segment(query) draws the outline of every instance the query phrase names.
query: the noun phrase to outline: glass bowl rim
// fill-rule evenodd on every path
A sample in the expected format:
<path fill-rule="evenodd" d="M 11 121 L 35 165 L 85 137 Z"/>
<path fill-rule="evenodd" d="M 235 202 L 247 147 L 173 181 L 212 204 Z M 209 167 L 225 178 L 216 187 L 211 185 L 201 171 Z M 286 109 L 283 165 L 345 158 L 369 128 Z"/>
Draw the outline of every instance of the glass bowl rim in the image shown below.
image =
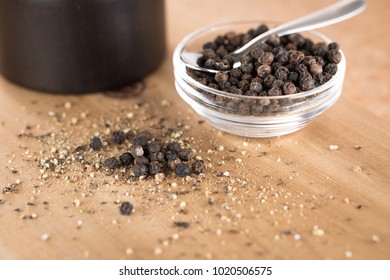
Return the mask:
<path fill-rule="evenodd" d="M 200 89 L 220 96 L 245 100 L 260 100 L 269 99 L 267 100 L 295 99 L 302 98 L 317 94 L 325 91 L 335 84 L 342 77 L 346 67 L 346 61 L 345 56 L 341 48 L 339 50 L 342 56 L 340 63 L 338 64 L 338 69 L 335 75 L 333 75 L 331 79 L 324 84 L 307 91 L 289 95 L 273 96 L 251 96 L 239 95 L 211 88 L 198 82 L 188 75 L 185 66 L 180 63 L 184 63 L 181 59 L 181 53 L 187 45 L 187 43 L 196 38 L 201 34 L 205 34 L 210 31 L 214 31 L 224 27 L 248 24 L 278 24 L 274 21 L 268 20 L 242 20 L 240 21 L 230 21 L 222 22 L 205 26 L 194 31 L 189 34 L 182 39 L 174 50 L 173 57 L 174 71 L 186 82 Z M 313 30 L 309 31 L 305 31 L 318 37 L 328 44 L 334 41 L 320 32 Z M 180 66 L 184 66 L 184 72 Z"/>

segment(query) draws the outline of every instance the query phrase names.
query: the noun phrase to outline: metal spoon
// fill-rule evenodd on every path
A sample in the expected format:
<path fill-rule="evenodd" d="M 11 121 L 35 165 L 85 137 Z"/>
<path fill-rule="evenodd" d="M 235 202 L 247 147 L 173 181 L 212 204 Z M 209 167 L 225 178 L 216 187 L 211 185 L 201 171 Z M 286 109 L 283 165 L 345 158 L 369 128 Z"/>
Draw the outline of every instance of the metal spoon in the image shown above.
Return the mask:
<path fill-rule="evenodd" d="M 255 48 L 257 43 L 266 39 L 274 34 L 281 36 L 288 34 L 311 30 L 333 24 L 350 18 L 358 14 L 364 10 L 366 6 L 365 0 L 343 0 L 318 11 L 305 16 L 283 24 L 271 29 L 264 33 L 256 37 L 237 50 L 229 54 L 232 58 L 234 62 L 233 68 L 237 68 L 241 65 L 240 58 Z M 197 70 L 212 73 L 219 72 L 216 70 L 200 67 L 197 63 L 198 58 L 202 56 L 202 53 L 196 52 L 189 52 L 182 50 L 181 57 L 187 67 Z"/>

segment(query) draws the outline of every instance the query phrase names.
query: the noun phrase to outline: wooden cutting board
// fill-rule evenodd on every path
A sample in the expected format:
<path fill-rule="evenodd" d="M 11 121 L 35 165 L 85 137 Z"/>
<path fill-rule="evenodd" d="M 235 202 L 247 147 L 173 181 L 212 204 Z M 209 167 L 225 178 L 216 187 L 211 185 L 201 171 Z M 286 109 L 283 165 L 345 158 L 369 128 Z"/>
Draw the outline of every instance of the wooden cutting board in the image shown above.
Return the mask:
<path fill-rule="evenodd" d="M 325 34 L 341 44 L 347 57 L 347 72 L 343 94 L 335 105 L 299 132 L 287 136 L 265 139 L 248 139 L 219 132 L 203 122 L 178 96 L 175 90 L 171 58 L 174 47 L 183 36 L 197 28 L 211 23 L 248 18 L 264 18 L 285 21 L 319 8 L 333 1 L 316 2 L 305 0 L 291 2 L 247 1 L 239 6 L 226 5 L 226 1 L 180 1 L 168 0 L 167 7 L 168 54 L 162 66 L 144 81 L 129 88 L 122 94 L 102 93 L 83 95 L 51 95 L 26 90 L 0 78 L 0 183 L 0 258 L 5 259 L 300 259 L 390 259 L 390 178 L 388 170 L 390 163 L 390 86 L 389 39 L 382 36 L 388 28 L 386 24 L 390 9 L 388 1 L 370 1 L 364 14 L 336 26 L 323 29 Z M 95 132 L 104 135 L 115 129 L 136 129 L 150 128 L 157 137 L 170 130 L 170 137 L 177 137 L 190 145 L 209 165 L 205 175 L 186 180 L 171 175 L 160 182 L 151 179 L 127 182 L 119 175 L 96 171 L 88 164 L 71 161 L 71 154 L 78 145 L 86 144 Z M 42 160 L 63 154 L 68 148 L 70 163 L 54 171 L 42 169 Z M 120 216 L 119 207 L 121 201 L 131 201 L 135 211 L 129 216 Z M 123 149 L 112 147 L 103 151 L 101 155 L 119 154 Z M 89 161 L 99 161 L 95 154 L 89 153 Z"/>

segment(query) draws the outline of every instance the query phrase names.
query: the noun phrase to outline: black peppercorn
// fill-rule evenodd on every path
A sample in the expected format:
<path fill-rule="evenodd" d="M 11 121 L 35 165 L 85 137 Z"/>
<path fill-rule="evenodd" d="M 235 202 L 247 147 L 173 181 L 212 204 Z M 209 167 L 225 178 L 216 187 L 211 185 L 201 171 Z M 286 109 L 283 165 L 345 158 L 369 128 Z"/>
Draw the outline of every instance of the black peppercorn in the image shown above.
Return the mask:
<path fill-rule="evenodd" d="M 296 89 L 295 85 L 291 82 L 288 82 L 284 84 L 283 89 L 283 93 L 286 95 L 295 94 L 297 92 Z"/>
<path fill-rule="evenodd" d="M 195 160 L 192 165 L 192 171 L 193 173 L 198 175 L 204 173 L 206 169 L 205 163 L 201 160 Z"/>
<path fill-rule="evenodd" d="M 161 150 L 161 146 L 159 142 L 155 141 L 152 142 L 148 144 L 147 144 L 146 148 L 147 154 L 154 153 L 156 153 L 160 151 Z"/>
<path fill-rule="evenodd" d="M 287 81 L 288 77 L 289 71 L 286 67 L 282 66 L 278 68 L 275 73 L 275 77 L 280 80 L 284 82 Z"/>
<path fill-rule="evenodd" d="M 123 131 L 114 131 L 111 136 L 111 141 L 115 144 L 122 144 L 125 140 L 126 135 L 125 134 Z"/>
<path fill-rule="evenodd" d="M 330 64 L 326 65 L 324 69 L 326 73 L 333 75 L 335 75 L 337 71 L 338 67 L 337 64 L 329 63 Z"/>
<path fill-rule="evenodd" d="M 149 170 L 147 166 L 143 164 L 137 164 L 133 165 L 131 169 L 132 169 L 134 176 L 138 177 L 148 175 Z"/>
<path fill-rule="evenodd" d="M 96 151 L 101 149 L 102 147 L 102 142 L 100 138 L 98 137 L 93 137 L 90 142 L 90 146 L 92 150 Z"/>
<path fill-rule="evenodd" d="M 299 84 L 302 90 L 304 91 L 312 89 L 315 87 L 315 82 L 311 75 L 308 72 L 304 77 L 300 79 Z"/>
<path fill-rule="evenodd" d="M 227 81 L 229 77 L 227 73 L 228 72 L 217 72 L 214 77 L 214 78 L 217 83 L 226 82 L 227 82 Z"/>
<path fill-rule="evenodd" d="M 134 163 L 134 158 L 131 154 L 131 153 L 126 152 L 126 153 L 121 154 L 119 158 L 120 162 L 121 162 L 122 166 L 129 166 Z"/>
<path fill-rule="evenodd" d="M 261 64 L 264 64 L 271 65 L 272 61 L 273 63 L 274 58 L 274 54 L 271 52 L 265 52 L 258 58 L 258 62 Z"/>
<path fill-rule="evenodd" d="M 177 141 L 173 141 L 169 143 L 168 142 L 167 149 L 176 153 L 176 154 L 179 153 L 179 152 L 181 149 L 180 143 L 176 142 Z"/>
<path fill-rule="evenodd" d="M 256 93 L 260 93 L 263 89 L 262 83 L 261 83 L 260 79 L 253 79 L 250 85 L 250 90 Z"/>
<path fill-rule="evenodd" d="M 257 60 L 264 52 L 264 50 L 259 47 L 257 47 L 253 49 L 250 54 L 253 59 Z"/>
<path fill-rule="evenodd" d="M 191 149 L 182 149 L 181 151 L 180 149 L 179 156 L 180 160 L 184 161 L 188 161 L 192 159 L 192 153 Z"/>
<path fill-rule="evenodd" d="M 324 71 L 323 70 L 322 66 L 316 63 L 314 63 L 310 65 L 310 73 L 314 75 L 315 74 L 320 74 Z"/>
<path fill-rule="evenodd" d="M 281 91 L 280 87 L 273 87 L 269 90 L 268 91 L 268 96 L 281 96 L 282 94 L 282 89 Z"/>
<path fill-rule="evenodd" d="M 125 215 L 130 215 L 132 213 L 133 209 L 133 205 L 129 202 L 123 202 L 120 207 L 120 214 Z"/>
<path fill-rule="evenodd" d="M 177 158 L 177 156 L 176 152 L 175 152 L 171 150 L 167 150 L 164 155 L 164 159 L 167 161 L 169 160 L 173 160 Z"/>
<path fill-rule="evenodd" d="M 174 170 L 176 175 L 180 177 L 184 177 L 190 175 L 191 173 L 191 168 L 187 165 L 189 164 L 183 163 L 178 163 L 175 168 Z"/>
<path fill-rule="evenodd" d="M 338 64 L 341 60 L 341 53 L 337 50 L 332 50 L 334 49 L 330 50 L 329 51 L 327 55 L 328 61 L 331 63 Z"/>
<path fill-rule="evenodd" d="M 142 156 L 138 157 L 135 157 L 134 160 L 134 164 L 136 165 L 138 164 L 139 166 L 139 164 L 148 166 L 149 165 L 149 161 L 146 157 Z"/>
<path fill-rule="evenodd" d="M 107 169 L 112 169 L 112 170 L 117 168 L 120 167 L 120 163 L 118 159 L 115 157 L 109 157 L 105 159 L 103 163 L 104 167 L 109 168 Z"/>
<path fill-rule="evenodd" d="M 158 162 L 154 161 L 150 163 L 149 168 L 149 174 L 153 176 L 154 175 L 155 175 L 161 171 L 161 164 Z"/>
<path fill-rule="evenodd" d="M 259 66 L 257 70 L 257 72 L 258 76 L 264 78 L 269 75 L 271 74 L 271 67 L 269 65 L 265 64 L 260 66 Z"/>
<path fill-rule="evenodd" d="M 133 145 L 130 150 L 131 154 L 135 157 L 139 157 L 144 155 L 144 150 L 142 146 L 140 145 Z"/>
<path fill-rule="evenodd" d="M 164 160 L 164 156 L 162 152 L 159 152 L 155 153 L 150 153 L 148 156 L 148 158 L 150 162 L 154 161 L 163 162 Z"/>

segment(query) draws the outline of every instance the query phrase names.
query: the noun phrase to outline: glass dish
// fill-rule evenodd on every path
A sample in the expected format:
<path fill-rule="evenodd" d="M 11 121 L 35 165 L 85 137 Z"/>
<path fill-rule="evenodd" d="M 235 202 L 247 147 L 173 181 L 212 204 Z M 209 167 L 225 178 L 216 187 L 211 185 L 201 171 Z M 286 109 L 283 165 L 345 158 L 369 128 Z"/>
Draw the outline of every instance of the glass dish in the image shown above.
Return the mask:
<path fill-rule="evenodd" d="M 342 58 L 339 64 L 337 73 L 327 82 L 320 86 L 310 90 L 291 95 L 275 96 L 246 96 L 229 93 L 211 88 L 198 82 L 189 75 L 186 67 L 180 55 L 184 51 L 197 52 L 202 50 L 203 44 L 214 39 L 218 35 L 224 34 L 231 31 L 240 32 L 245 32 L 251 28 L 255 28 L 263 22 L 272 27 L 273 23 L 256 21 L 248 21 L 244 22 L 230 22 L 209 26 L 198 30 L 188 35 L 179 43 L 174 52 L 173 59 L 175 82 L 176 89 L 180 96 L 201 116 L 211 125 L 222 131 L 237 135 L 248 137 L 273 137 L 292 133 L 302 128 L 308 123 L 333 105 L 341 95 L 346 66 L 345 57 L 341 50 Z M 312 31 L 299 33 L 315 42 L 321 42 L 329 43 L 333 41 L 319 32 Z"/>

